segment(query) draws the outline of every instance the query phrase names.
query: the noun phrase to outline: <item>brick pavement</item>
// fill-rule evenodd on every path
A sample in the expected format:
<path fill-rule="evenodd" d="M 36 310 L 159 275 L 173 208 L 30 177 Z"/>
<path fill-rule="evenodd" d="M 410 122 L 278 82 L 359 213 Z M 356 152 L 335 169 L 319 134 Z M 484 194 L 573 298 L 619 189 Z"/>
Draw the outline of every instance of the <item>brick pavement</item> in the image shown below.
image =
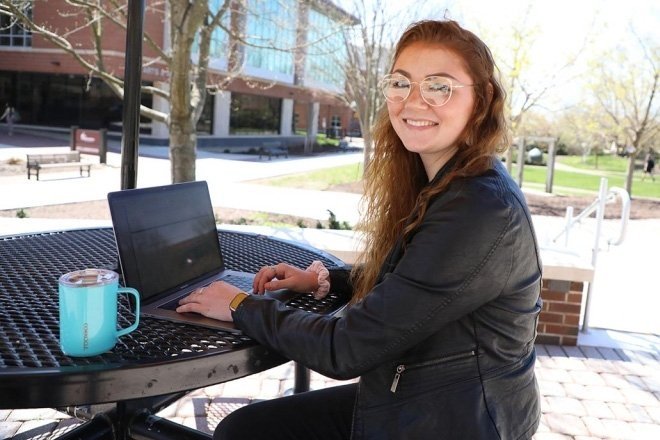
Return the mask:
<path fill-rule="evenodd" d="M 652 440 L 660 439 L 660 353 L 586 346 L 568 347 L 537 345 L 538 360 L 536 370 L 542 397 L 542 423 L 533 440 L 587 439 Z M 293 386 L 293 363 L 288 363 L 271 370 L 234 381 L 196 390 L 157 414 L 162 417 L 210 434 L 219 421 L 227 414 L 237 408 L 256 400 L 270 399 L 290 393 Z M 28 409 L 24 410 L 0 410 L 0 439 L 22 440 L 55 438 L 71 429 L 77 421 L 52 409 Z M 312 373 L 311 389 L 316 389 L 343 383 Z"/>

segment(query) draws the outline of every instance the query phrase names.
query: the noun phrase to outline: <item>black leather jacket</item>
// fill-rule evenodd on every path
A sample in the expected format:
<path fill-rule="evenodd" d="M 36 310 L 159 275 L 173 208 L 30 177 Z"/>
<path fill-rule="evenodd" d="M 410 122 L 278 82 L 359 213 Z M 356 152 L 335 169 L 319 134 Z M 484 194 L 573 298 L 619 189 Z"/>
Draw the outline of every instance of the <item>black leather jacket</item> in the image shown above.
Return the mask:
<path fill-rule="evenodd" d="M 494 160 L 492 169 L 482 176 L 458 180 L 433 199 L 420 226 L 409 239 L 404 252 L 401 242 L 395 246 L 383 267 L 379 282 L 363 301 L 347 309 L 341 317 L 327 317 L 287 308 L 270 298 L 252 297 L 245 300 L 234 314 L 234 320 L 245 333 L 289 358 L 329 377 L 340 379 L 360 377 L 351 436 L 353 440 L 374 439 L 529 439 L 537 429 L 540 416 L 539 392 L 534 373 L 534 342 L 540 305 L 541 266 L 531 219 L 522 194 L 499 161 Z M 346 277 L 339 273 L 331 273 L 332 288 L 342 290 Z"/>

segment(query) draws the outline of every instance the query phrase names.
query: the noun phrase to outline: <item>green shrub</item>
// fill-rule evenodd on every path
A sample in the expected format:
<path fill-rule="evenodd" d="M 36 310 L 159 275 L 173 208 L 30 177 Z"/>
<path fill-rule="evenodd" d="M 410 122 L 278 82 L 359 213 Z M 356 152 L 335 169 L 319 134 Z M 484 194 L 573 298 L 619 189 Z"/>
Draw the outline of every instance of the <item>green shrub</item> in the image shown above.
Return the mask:
<path fill-rule="evenodd" d="M 331 210 L 327 210 L 329 214 L 328 224 L 328 228 L 330 229 L 341 230 L 350 230 L 352 229 L 349 223 L 345 221 L 340 222 L 336 220 L 336 216 Z"/>

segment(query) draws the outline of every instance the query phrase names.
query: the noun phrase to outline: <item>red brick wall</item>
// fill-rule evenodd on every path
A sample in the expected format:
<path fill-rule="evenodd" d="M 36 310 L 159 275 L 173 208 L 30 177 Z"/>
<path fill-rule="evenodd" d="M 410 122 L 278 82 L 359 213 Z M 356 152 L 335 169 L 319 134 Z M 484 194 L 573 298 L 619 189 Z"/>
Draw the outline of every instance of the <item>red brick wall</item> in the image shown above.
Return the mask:
<path fill-rule="evenodd" d="M 321 104 L 319 109 L 318 126 L 318 132 L 323 133 L 322 121 L 325 116 L 326 122 L 326 128 L 330 128 L 333 115 L 338 115 L 341 120 L 342 131 L 346 131 L 349 130 L 352 113 L 353 113 L 351 109 L 344 105 L 329 105 Z M 308 118 L 308 103 L 296 101 L 294 107 L 294 114 L 298 114 L 296 129 L 306 129 L 308 126 L 307 116 Z"/>
<path fill-rule="evenodd" d="M 83 67 L 70 55 L 61 50 L 45 38 L 37 34 L 33 34 L 32 48 L 28 49 L 3 48 L 0 52 L 0 70 L 32 72 L 72 74 L 88 74 L 87 70 Z M 46 24 L 48 28 L 57 33 L 71 32 L 67 38 L 80 54 L 95 65 L 95 59 L 90 30 L 86 24 L 89 18 L 79 13 L 80 9 L 68 5 L 65 0 L 52 0 L 47 2 L 35 2 L 33 16 L 35 23 Z M 126 30 L 108 20 L 102 20 L 103 34 L 104 62 L 107 70 L 112 72 L 123 77 Z M 144 30 L 157 44 L 163 44 L 164 32 L 162 3 L 152 0 L 147 0 L 145 13 Z M 158 54 L 146 42 L 143 46 L 143 58 L 145 62 Z M 162 75 L 149 72 L 143 72 L 143 79 L 147 81 L 166 79 Z M 165 68 L 161 62 L 152 67 Z"/>
<path fill-rule="evenodd" d="M 553 280 L 543 279 L 542 284 L 541 297 L 543 301 L 543 306 L 537 328 L 537 343 L 559 345 L 576 345 L 579 328 L 579 323 L 584 283 L 559 280 Z"/>
<path fill-rule="evenodd" d="M 46 24 L 49 29 L 59 34 L 67 32 L 69 41 L 78 49 L 92 49 L 90 28 L 88 27 L 89 17 L 82 13 L 82 9 L 67 4 L 66 0 L 50 0 L 46 2 L 36 2 L 33 11 L 33 18 L 36 23 Z M 149 35 L 157 44 L 163 44 L 163 23 L 164 15 L 162 2 L 154 0 L 148 0 L 145 6 L 144 33 Z M 107 51 L 115 51 L 123 53 L 125 49 L 125 42 L 126 30 L 120 26 L 107 19 L 102 19 L 103 35 L 103 48 Z M 33 38 L 33 48 L 53 48 L 53 44 L 37 34 Z M 156 55 L 147 43 L 143 45 L 143 55 L 147 57 Z M 116 13 L 118 21 L 125 21 L 120 13 Z M 111 10 L 111 6 L 107 5 L 106 10 Z"/>

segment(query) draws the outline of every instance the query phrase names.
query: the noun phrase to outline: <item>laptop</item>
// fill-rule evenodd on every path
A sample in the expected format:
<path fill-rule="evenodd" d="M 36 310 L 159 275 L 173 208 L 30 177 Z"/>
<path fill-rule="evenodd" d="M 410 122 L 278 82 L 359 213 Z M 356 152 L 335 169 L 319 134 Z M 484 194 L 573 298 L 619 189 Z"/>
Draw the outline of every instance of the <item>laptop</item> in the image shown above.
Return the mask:
<path fill-rule="evenodd" d="M 207 183 L 203 181 L 196 181 L 169 185 L 112 192 L 108 193 L 108 200 L 124 285 L 137 289 L 141 299 L 141 315 L 236 332 L 240 332 L 233 323 L 211 319 L 195 313 L 177 313 L 178 300 L 197 289 L 217 280 L 223 280 L 247 292 L 251 293 L 254 274 L 229 270 L 225 268 Z"/>

